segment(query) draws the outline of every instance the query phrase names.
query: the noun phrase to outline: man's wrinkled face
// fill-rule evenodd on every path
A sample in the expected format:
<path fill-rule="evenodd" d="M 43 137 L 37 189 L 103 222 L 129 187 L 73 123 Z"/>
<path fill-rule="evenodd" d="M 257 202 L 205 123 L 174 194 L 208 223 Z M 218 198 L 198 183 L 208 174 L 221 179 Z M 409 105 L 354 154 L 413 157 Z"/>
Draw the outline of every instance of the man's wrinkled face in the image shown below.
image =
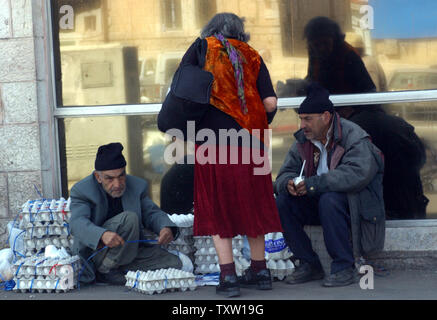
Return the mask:
<path fill-rule="evenodd" d="M 325 139 L 330 126 L 331 114 L 327 111 L 320 114 L 300 114 L 299 117 L 301 121 L 300 126 L 305 136 L 309 140 L 313 140 L 322 141 Z"/>
<path fill-rule="evenodd" d="M 102 171 L 95 171 L 94 174 L 97 180 L 102 186 L 105 191 L 112 197 L 117 198 L 121 197 L 124 193 L 126 188 L 126 172 L 124 167 L 119 169 L 110 170 Z"/>

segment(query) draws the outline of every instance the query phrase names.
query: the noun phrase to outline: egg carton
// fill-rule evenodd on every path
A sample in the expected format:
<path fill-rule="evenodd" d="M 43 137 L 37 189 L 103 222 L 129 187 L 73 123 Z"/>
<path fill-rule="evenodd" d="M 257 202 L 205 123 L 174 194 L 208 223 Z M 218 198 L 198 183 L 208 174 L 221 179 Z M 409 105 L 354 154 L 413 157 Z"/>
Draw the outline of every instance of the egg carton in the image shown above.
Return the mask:
<path fill-rule="evenodd" d="M 203 247 L 195 251 L 194 255 L 197 259 L 198 256 L 213 256 L 217 257 L 217 255 L 215 247 L 211 247 L 207 248 L 206 247 Z M 232 249 L 233 255 L 235 257 L 240 257 L 242 256 L 241 249 L 235 248 Z"/>
<path fill-rule="evenodd" d="M 26 257 L 32 256 L 42 251 L 45 247 L 49 245 L 53 245 L 58 248 L 63 247 L 69 252 L 73 246 L 73 240 L 74 242 L 72 235 L 66 238 L 57 236 L 50 236 L 45 238 L 37 239 L 29 239 L 24 242 L 24 251 L 23 255 L 28 256 Z"/>
<path fill-rule="evenodd" d="M 194 245 L 197 249 L 214 247 L 214 245 L 213 240 L 211 236 L 194 236 Z M 242 237 L 241 236 L 237 236 L 233 238 L 232 239 L 232 246 L 233 248 L 242 249 L 244 245 L 244 241 Z"/>
<path fill-rule="evenodd" d="M 180 235 L 177 239 L 172 241 L 171 244 L 176 245 L 187 245 L 193 247 L 194 250 L 194 242 L 193 237 L 189 237 Z"/>
<path fill-rule="evenodd" d="M 17 261 L 13 266 L 15 286 L 13 290 L 20 292 L 36 292 L 40 293 L 49 292 L 64 292 L 77 288 L 78 276 L 81 265 L 79 256 L 75 256 L 62 259 L 45 258 L 41 257 L 33 256 Z"/>
<path fill-rule="evenodd" d="M 15 282 L 15 286 L 13 289 L 14 291 L 24 293 L 30 292 L 31 293 L 60 293 L 69 291 L 75 289 L 76 285 L 70 287 L 68 278 L 60 278 L 51 280 L 49 279 L 33 278 L 31 279 L 18 279 L 14 280 Z"/>
<path fill-rule="evenodd" d="M 180 291 L 195 290 L 197 286 L 195 280 L 195 274 L 172 268 L 162 269 L 152 271 L 129 271 L 126 275 L 126 282 L 125 286 L 130 288 L 135 291 L 151 295 L 155 293 L 159 294 L 167 292 Z"/>
<path fill-rule="evenodd" d="M 276 278 L 281 281 L 294 272 L 294 266 L 291 260 L 289 259 L 285 259 L 287 260 L 268 260 L 267 263 L 267 268 L 270 270 L 272 277 Z"/>
<path fill-rule="evenodd" d="M 46 258 L 42 256 L 33 256 L 25 258 L 20 259 L 14 263 L 13 267 L 13 271 L 16 278 L 29 278 L 41 276 L 49 279 L 53 279 L 63 272 L 64 266 L 71 266 L 71 273 L 77 276 L 81 265 L 79 256 L 75 256 L 62 259 L 56 258 Z"/>
<path fill-rule="evenodd" d="M 180 238 L 181 236 L 184 237 L 191 237 L 192 239 L 193 235 L 193 228 L 191 227 L 181 227 L 179 228 L 180 234 Z"/>
<path fill-rule="evenodd" d="M 37 223 L 39 224 L 34 224 L 28 223 L 24 230 L 23 239 L 27 240 L 32 239 L 39 239 L 47 237 L 54 236 L 65 238 L 68 238 L 70 235 L 70 228 L 67 222 L 60 226 L 58 223 L 42 225 L 41 226 L 42 222 Z"/>
<path fill-rule="evenodd" d="M 208 274 L 220 272 L 220 270 L 219 263 L 214 261 L 208 262 L 201 262 L 195 261 L 195 273 L 198 274 Z M 241 256 L 242 257 L 234 257 L 234 260 L 236 272 L 238 276 L 241 276 L 244 270 L 245 270 L 250 266 L 250 262 L 245 259 L 245 258 Z M 201 257 L 203 256 L 199 256 L 197 257 Z"/>
<path fill-rule="evenodd" d="M 188 245 L 183 245 L 173 244 L 171 243 L 165 246 L 165 248 L 169 250 L 176 250 L 182 253 L 187 255 L 191 255 L 194 253 L 194 249 L 192 246 Z"/>
<path fill-rule="evenodd" d="M 55 222 L 59 224 L 62 224 L 66 222 L 69 222 L 71 217 L 71 213 L 69 212 L 64 213 L 60 212 L 56 212 L 50 213 L 45 212 L 41 213 L 42 212 L 36 214 L 32 214 L 26 213 L 21 214 L 22 218 L 22 223 L 19 227 L 23 227 L 23 225 L 27 225 L 29 223 L 41 223 L 46 224 Z"/>
<path fill-rule="evenodd" d="M 53 199 L 29 200 L 23 204 L 22 209 L 22 213 L 25 214 L 51 213 L 55 213 L 60 212 L 60 213 L 65 212 L 65 213 L 70 211 L 71 199 L 66 200 L 63 198 L 57 199 L 59 200 Z"/>

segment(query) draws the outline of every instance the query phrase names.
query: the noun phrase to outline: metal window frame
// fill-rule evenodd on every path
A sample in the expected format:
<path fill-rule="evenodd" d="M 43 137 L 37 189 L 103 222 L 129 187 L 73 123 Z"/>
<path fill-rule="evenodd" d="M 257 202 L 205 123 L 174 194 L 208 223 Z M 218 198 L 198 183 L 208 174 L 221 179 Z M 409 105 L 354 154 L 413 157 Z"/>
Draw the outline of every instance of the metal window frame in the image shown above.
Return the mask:
<path fill-rule="evenodd" d="M 52 88 L 52 114 L 56 131 L 55 140 L 52 142 L 57 153 L 57 175 L 56 179 L 60 189 L 61 183 L 60 163 L 59 152 L 58 125 L 57 120 L 62 118 L 81 117 L 108 116 L 156 115 L 162 107 L 162 103 L 150 104 L 103 105 L 87 106 L 63 106 L 61 107 L 56 104 L 57 96 L 55 81 L 56 64 L 53 52 L 54 47 L 52 22 L 52 4 L 50 0 L 45 0 L 46 4 L 47 24 L 48 36 L 47 43 L 50 54 L 50 77 L 49 82 Z M 400 91 L 359 94 L 337 95 L 329 96 L 335 106 L 384 104 L 404 102 L 418 102 L 437 101 L 437 90 L 419 90 L 415 91 Z M 387 227 L 437 227 L 437 219 L 427 219 L 423 220 L 393 220 L 387 221 Z M 304 99 L 304 97 L 295 97 L 291 98 L 278 98 L 278 109 L 287 109 L 298 108 Z M 58 193 L 62 193 L 61 189 Z"/>

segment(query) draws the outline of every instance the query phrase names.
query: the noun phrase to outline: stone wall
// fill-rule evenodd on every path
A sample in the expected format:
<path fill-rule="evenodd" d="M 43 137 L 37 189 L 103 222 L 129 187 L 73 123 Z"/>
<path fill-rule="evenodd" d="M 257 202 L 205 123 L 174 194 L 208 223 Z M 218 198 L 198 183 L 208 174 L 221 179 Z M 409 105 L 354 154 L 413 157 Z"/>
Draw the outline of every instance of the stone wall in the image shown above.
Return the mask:
<path fill-rule="evenodd" d="M 28 199 L 38 198 L 35 186 L 46 197 L 53 195 L 53 187 L 46 181 L 51 180 L 53 170 L 52 161 L 46 157 L 43 166 L 41 154 L 47 149 L 41 142 L 42 134 L 47 137 L 49 133 L 50 122 L 47 83 L 48 74 L 46 66 L 47 56 L 47 50 L 46 46 L 47 32 L 44 25 L 45 13 L 44 0 L 0 0 L 0 248 L 7 246 L 7 235 L 6 224 L 20 212 L 21 205 Z"/>

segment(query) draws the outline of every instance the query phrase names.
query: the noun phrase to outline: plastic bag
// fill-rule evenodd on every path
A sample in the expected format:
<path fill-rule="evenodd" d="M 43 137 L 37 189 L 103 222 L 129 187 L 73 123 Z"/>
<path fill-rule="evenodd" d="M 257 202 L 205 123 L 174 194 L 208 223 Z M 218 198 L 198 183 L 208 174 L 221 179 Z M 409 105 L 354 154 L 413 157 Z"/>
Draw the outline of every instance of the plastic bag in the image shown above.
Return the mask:
<path fill-rule="evenodd" d="M 282 233 L 280 231 L 275 233 L 270 233 L 265 235 L 265 243 L 266 259 L 269 260 L 271 259 L 276 260 L 286 259 L 291 258 L 292 254 L 289 248 L 286 243 Z"/>
<path fill-rule="evenodd" d="M 13 271 L 13 254 L 12 249 L 8 248 L 6 249 L 0 250 L 0 282 L 5 282 L 10 280 L 13 279 L 14 274 Z"/>
<path fill-rule="evenodd" d="M 181 252 L 176 250 L 167 250 L 168 252 L 178 256 L 182 263 L 181 271 L 182 270 L 188 272 L 193 272 L 194 268 L 193 264 L 191 260 L 188 256 Z"/>
<path fill-rule="evenodd" d="M 20 229 L 15 226 L 13 221 L 10 221 L 7 226 L 9 235 L 8 240 L 9 238 L 9 245 L 13 252 L 15 251 L 24 255 L 25 246 L 24 241 L 24 231 Z"/>

